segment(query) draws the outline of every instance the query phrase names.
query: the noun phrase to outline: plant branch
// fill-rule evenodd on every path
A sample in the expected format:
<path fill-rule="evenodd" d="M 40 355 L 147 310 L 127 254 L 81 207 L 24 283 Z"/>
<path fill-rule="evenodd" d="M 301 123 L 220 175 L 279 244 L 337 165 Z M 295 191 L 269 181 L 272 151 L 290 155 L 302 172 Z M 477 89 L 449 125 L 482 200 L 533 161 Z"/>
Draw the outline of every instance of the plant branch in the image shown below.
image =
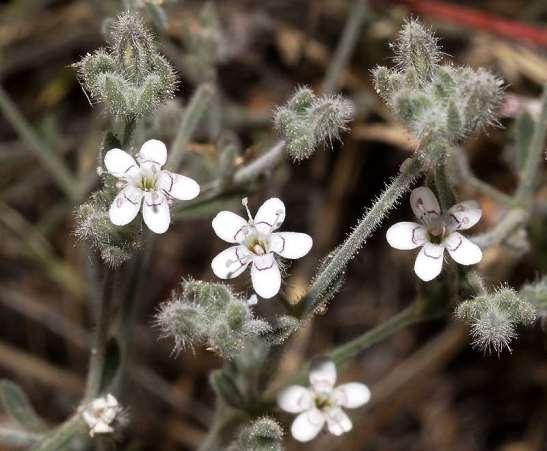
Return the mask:
<path fill-rule="evenodd" d="M 345 241 L 338 249 L 323 270 L 316 276 L 307 293 L 297 306 L 298 310 L 297 315 L 302 318 L 309 316 L 320 305 L 322 297 L 329 288 L 345 270 L 347 264 L 357 253 L 369 237 L 376 229 L 387 214 L 393 209 L 400 199 L 410 188 L 421 173 L 421 164 L 415 159 L 405 166 L 405 170 L 392 180 L 385 190 L 377 199 L 371 208 L 367 210 L 362 218 Z"/>

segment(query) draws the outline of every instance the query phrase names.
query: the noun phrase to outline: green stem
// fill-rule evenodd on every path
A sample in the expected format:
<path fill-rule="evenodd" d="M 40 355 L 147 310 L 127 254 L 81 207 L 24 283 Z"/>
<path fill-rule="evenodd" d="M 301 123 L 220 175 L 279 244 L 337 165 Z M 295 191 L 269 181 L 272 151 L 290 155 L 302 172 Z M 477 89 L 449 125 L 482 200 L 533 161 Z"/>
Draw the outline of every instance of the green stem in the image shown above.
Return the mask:
<path fill-rule="evenodd" d="M 368 9 L 368 2 L 365 0 L 358 0 L 350 9 L 348 18 L 344 28 L 343 33 L 331 62 L 329 66 L 323 82 L 321 91 L 327 95 L 336 90 L 336 85 L 339 80 L 341 75 L 348 64 L 359 37 L 360 31 Z"/>
<path fill-rule="evenodd" d="M 212 83 L 208 82 L 202 84 L 197 88 L 188 105 L 185 109 L 182 115 L 180 125 L 176 136 L 170 150 L 170 154 L 167 167 L 176 172 L 178 170 L 183 158 L 188 143 L 192 137 L 212 98 L 215 91 Z"/>
<path fill-rule="evenodd" d="M 100 309 L 94 344 L 91 353 L 90 363 L 88 373 L 86 390 L 84 400 L 90 401 L 97 397 L 100 393 L 102 380 L 106 359 L 106 349 L 109 335 L 112 313 L 111 309 L 112 303 L 115 275 L 115 271 L 107 270 L 105 277 L 103 288 L 103 297 L 101 301 Z"/>
<path fill-rule="evenodd" d="M 513 209 L 506 214 L 501 221 L 499 221 L 493 229 L 483 234 L 473 236 L 471 240 L 483 249 L 501 243 L 515 231 L 527 222 L 529 215 L 524 209 Z"/>
<path fill-rule="evenodd" d="M 44 440 L 34 447 L 33 446 L 32 451 L 60 451 L 77 435 L 86 433 L 87 427 L 82 418 L 79 414 L 76 414 L 62 424 L 54 431 L 46 436 Z"/>
<path fill-rule="evenodd" d="M 4 89 L 0 85 L 0 109 L 2 113 L 29 149 L 38 159 L 44 167 L 52 176 L 59 187 L 69 199 L 76 201 L 79 196 L 77 182 L 58 155 L 36 134 L 32 127 L 17 108 Z"/>
<path fill-rule="evenodd" d="M 28 447 L 39 441 L 44 435 L 16 429 L 11 429 L 11 428 L 2 426 L 0 429 L 0 444 L 16 447 Z"/>
<path fill-rule="evenodd" d="M 375 231 L 388 212 L 392 210 L 399 200 L 410 188 L 421 173 L 421 166 L 417 159 L 411 161 L 404 171 L 394 178 L 385 190 L 378 198 L 372 207 L 366 211 L 363 217 L 342 245 L 335 252 L 333 257 L 320 273 L 316 276 L 306 295 L 298 305 L 298 316 L 302 318 L 310 315 L 320 305 L 322 297 L 336 280 L 345 270 L 347 264 L 357 253 L 371 234 Z"/>
<path fill-rule="evenodd" d="M 446 171 L 446 167 L 442 165 L 435 168 L 434 175 L 434 181 L 437 193 L 441 207 L 443 211 L 447 211 L 455 202 L 455 197 L 452 189 L 450 185 Z"/>
<path fill-rule="evenodd" d="M 544 88 L 541 111 L 537 121 L 536 122 L 525 165 L 520 175 L 520 182 L 515 196 L 518 201 L 529 204 L 534 192 L 541 166 L 541 161 L 543 157 L 545 149 L 545 144 L 547 129 L 547 84 Z"/>

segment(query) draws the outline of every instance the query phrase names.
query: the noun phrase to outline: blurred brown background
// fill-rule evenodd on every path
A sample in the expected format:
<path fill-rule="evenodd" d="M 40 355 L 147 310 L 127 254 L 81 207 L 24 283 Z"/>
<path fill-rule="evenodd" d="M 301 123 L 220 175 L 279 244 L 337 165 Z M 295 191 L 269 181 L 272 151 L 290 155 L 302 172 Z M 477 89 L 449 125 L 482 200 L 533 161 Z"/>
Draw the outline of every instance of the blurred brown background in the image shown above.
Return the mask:
<path fill-rule="evenodd" d="M 269 195 L 280 195 L 287 207 L 286 229 L 309 232 L 316 242 L 312 253 L 291 268 L 289 296 L 301 294 L 319 259 L 342 239 L 413 148 L 412 139 L 396 124 L 371 87 L 370 70 L 377 64 L 391 64 L 388 41 L 393 39 L 405 17 L 414 14 L 436 30 L 444 50 L 456 63 L 488 67 L 504 78 L 519 106 L 527 107 L 547 80 L 547 2 L 543 1 L 496 0 L 480 2 L 384 1 L 371 2 L 354 55 L 338 89 L 355 101 L 357 115 L 343 141 L 298 165 L 288 164 L 271 176 L 249 200 L 254 209 Z M 471 349 L 465 327 L 449 318 L 413 327 L 363 353 L 340 376 L 343 381 L 360 380 L 372 387 L 373 403 L 361 411 L 353 412 L 354 431 L 340 438 L 326 436 L 304 446 L 287 437 L 287 449 L 413 451 L 547 451 L 547 341 L 540 324 L 520 332 L 512 353 L 488 357 Z M 73 235 L 73 205 L 64 198 L 9 124 L 0 117 L 0 376 L 14 380 L 24 388 L 39 413 L 54 424 L 73 412 L 82 394 L 93 318 L 85 288 L 86 270 L 93 269 Z M 0 83 L 27 118 L 80 175 L 89 174 L 97 164 L 96 155 L 108 119 L 98 106 L 91 108 L 69 65 L 103 44 L 101 21 L 123 8 L 118 1 L 5 1 L 0 7 Z M 139 325 L 134 335 L 135 350 L 122 402 L 130 407 L 131 422 L 119 449 L 166 451 L 196 449 L 210 423 L 214 399 L 206 376 L 222 362 L 204 348 L 171 356 L 171 342 L 159 339 L 151 316 L 184 274 L 213 281 L 209 261 L 224 244 L 213 235 L 209 217 L 181 221 L 156 243 L 151 270 L 139 301 Z M 285 101 L 297 85 L 306 84 L 318 90 L 354 1 L 341 0 L 217 1 L 225 37 L 225 58 L 217 69 L 225 113 L 224 126 L 237 132 L 246 148 L 241 160 L 250 159 L 272 138 L 271 109 Z M 412 254 L 389 249 L 383 236 L 388 225 L 410 215 L 406 199 L 348 268 L 346 286 L 331 303 L 327 312 L 299 333 L 283 360 L 282 374 L 296 370 L 304 358 L 331 348 L 382 322 L 410 304 L 416 291 Z M 490 282 L 506 281 L 517 287 L 547 270 L 545 216 L 539 213 L 530 227 L 531 252 L 518 258 L 501 248 L 489 249 L 480 267 Z M 476 174 L 505 191 L 513 188 L 514 180 L 503 156 L 511 142 L 513 119 L 508 117 L 497 127 L 465 144 Z M 180 75 L 179 100 L 187 99 L 195 87 L 180 64 L 181 36 L 204 2 L 181 1 L 165 3 L 170 24 L 161 48 Z M 479 231 L 495 224 L 502 212 L 488 199 L 479 197 L 484 213 Z M 204 129 L 191 149 L 207 159 L 216 153 Z M 265 300 L 256 307 L 259 314 L 273 308 Z M 461 187 L 461 198 L 477 196 Z M 288 427 L 291 417 L 279 416 Z"/>

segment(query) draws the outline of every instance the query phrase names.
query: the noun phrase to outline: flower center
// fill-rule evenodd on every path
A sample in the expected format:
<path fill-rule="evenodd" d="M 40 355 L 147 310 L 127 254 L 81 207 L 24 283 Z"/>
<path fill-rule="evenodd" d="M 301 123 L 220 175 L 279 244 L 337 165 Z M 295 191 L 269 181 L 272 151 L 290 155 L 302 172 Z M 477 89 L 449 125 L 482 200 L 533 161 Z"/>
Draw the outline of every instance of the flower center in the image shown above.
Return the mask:
<path fill-rule="evenodd" d="M 254 254 L 257 255 L 264 255 L 269 252 L 269 247 L 268 238 L 262 234 L 261 234 L 255 229 L 246 237 L 244 245 Z"/>
<path fill-rule="evenodd" d="M 448 229 L 446 224 L 442 217 L 438 219 L 430 222 L 426 225 L 427 231 L 427 235 L 428 241 L 434 244 L 441 244 L 443 240 L 444 240 L 448 233 Z"/>
<path fill-rule="evenodd" d="M 331 397 L 329 394 L 323 393 L 317 393 L 315 396 L 314 400 L 316 408 L 320 410 L 324 410 L 329 408 L 333 406 L 333 402 Z"/>

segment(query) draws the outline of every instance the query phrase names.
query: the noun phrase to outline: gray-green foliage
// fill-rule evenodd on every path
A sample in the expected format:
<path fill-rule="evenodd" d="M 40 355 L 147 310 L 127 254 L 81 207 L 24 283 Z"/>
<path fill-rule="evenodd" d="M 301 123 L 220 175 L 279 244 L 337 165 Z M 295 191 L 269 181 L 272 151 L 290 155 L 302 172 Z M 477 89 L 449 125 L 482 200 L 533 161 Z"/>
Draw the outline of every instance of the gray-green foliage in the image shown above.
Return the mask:
<path fill-rule="evenodd" d="M 470 324 L 474 345 L 485 352 L 494 352 L 499 354 L 505 349 L 511 350 L 510 343 L 516 336 L 516 328 L 518 324 L 527 325 L 531 324 L 536 318 L 536 311 L 533 305 L 513 289 L 506 286 L 502 286 L 494 292 L 483 294 L 461 303 L 456 310 L 456 316 Z"/>
<path fill-rule="evenodd" d="M 165 101 L 173 97 L 176 86 L 175 74 L 171 66 L 157 50 L 152 36 L 136 13 L 124 12 L 113 21 L 108 34 L 108 48 L 98 50 L 83 57 L 81 61 L 75 65 L 83 87 L 94 101 L 104 103 L 109 112 L 114 116 L 130 118 L 140 117 L 155 110 Z"/>
<path fill-rule="evenodd" d="M 281 427 L 275 420 L 270 417 L 263 417 L 255 420 L 241 430 L 237 439 L 229 446 L 228 451 L 283 451 L 282 443 L 283 431 Z"/>
<path fill-rule="evenodd" d="M 521 296 L 529 302 L 536 307 L 538 316 L 540 317 L 545 324 L 547 317 L 547 276 L 544 276 L 535 282 L 527 284 L 521 289 Z"/>
<path fill-rule="evenodd" d="M 221 49 L 221 45 L 223 36 L 216 7 L 214 2 L 206 2 L 202 8 L 199 15 L 195 21 L 189 22 L 183 30 L 183 41 L 186 51 L 182 57 L 182 63 L 185 69 L 185 76 L 197 83 L 214 80 L 217 75 L 216 65 L 222 60 Z"/>
<path fill-rule="evenodd" d="M 333 141 L 339 139 L 340 131 L 347 130 L 347 125 L 353 116 L 353 104 L 347 99 L 339 95 L 330 95 L 316 96 L 310 88 L 302 87 L 297 89 L 292 98 L 283 106 L 278 108 L 275 113 L 274 122 L 276 128 L 285 140 L 287 152 L 296 162 L 309 158 L 317 149 L 321 145 L 326 144 L 332 146 Z"/>
<path fill-rule="evenodd" d="M 111 202 L 118 191 L 115 180 L 112 176 L 105 174 L 102 190 L 93 193 L 86 202 L 82 204 L 76 209 L 75 218 L 76 222 L 75 235 L 80 240 L 86 241 L 92 249 L 97 250 L 105 264 L 111 268 L 117 268 L 130 259 L 134 252 L 140 248 L 142 243 L 142 237 L 140 225 L 140 221 L 134 221 L 123 228 L 112 224 L 108 214 Z"/>
<path fill-rule="evenodd" d="M 420 141 L 420 148 L 426 158 L 435 161 L 442 160 L 453 146 L 475 131 L 495 121 L 495 112 L 500 102 L 502 94 L 502 80 L 483 68 L 458 67 L 450 64 L 440 64 L 442 54 L 433 33 L 416 20 L 409 20 L 404 24 L 397 39 L 392 45 L 395 55 L 396 67 L 390 68 L 379 66 L 373 70 L 375 89 L 397 116 Z"/>
<path fill-rule="evenodd" d="M 245 300 L 233 293 L 227 285 L 219 283 L 212 283 L 194 280 L 184 280 L 181 284 L 180 290 L 174 292 L 170 300 L 162 304 L 156 316 L 156 322 L 165 337 L 172 337 L 175 341 L 175 352 L 190 346 L 202 344 L 226 359 L 231 359 L 245 349 L 246 340 L 250 337 L 263 335 L 271 330 L 269 324 L 265 321 L 255 318 L 251 309 Z"/>

